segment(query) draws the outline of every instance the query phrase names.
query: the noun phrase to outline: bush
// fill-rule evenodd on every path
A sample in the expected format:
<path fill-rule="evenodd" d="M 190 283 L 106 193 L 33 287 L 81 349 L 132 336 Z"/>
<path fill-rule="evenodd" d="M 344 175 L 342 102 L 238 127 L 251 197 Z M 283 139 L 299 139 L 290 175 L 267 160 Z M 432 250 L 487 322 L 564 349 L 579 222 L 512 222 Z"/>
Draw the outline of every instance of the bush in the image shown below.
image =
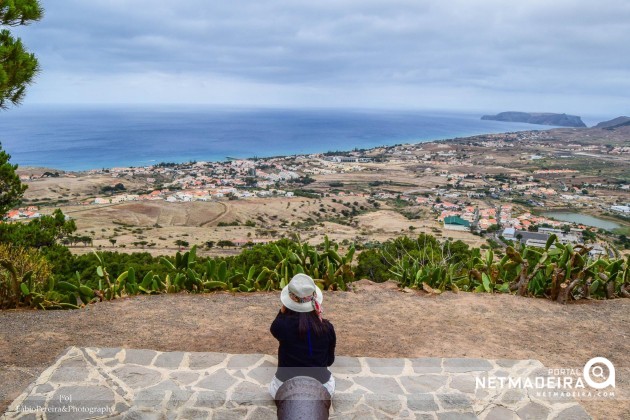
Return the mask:
<path fill-rule="evenodd" d="M 233 241 L 227 240 L 219 240 L 216 245 L 222 248 L 225 247 L 235 247 L 236 245 Z"/>
<path fill-rule="evenodd" d="M 101 192 L 104 193 L 113 193 L 117 192 L 126 191 L 126 187 L 121 183 L 117 183 L 116 185 L 112 186 L 105 186 L 101 188 Z"/>
<path fill-rule="evenodd" d="M 51 277 L 52 272 L 51 265 L 37 249 L 29 249 L 9 244 L 0 244 L 0 309 L 19 307 L 20 302 L 26 298 L 23 293 L 21 288 L 22 282 L 31 290 L 41 290 Z"/>
<path fill-rule="evenodd" d="M 380 249 L 368 249 L 361 252 L 358 256 L 358 263 L 355 274 L 357 279 L 361 279 L 366 278 L 376 282 L 383 282 L 388 280 L 393 276 L 389 271 L 390 265 Z"/>

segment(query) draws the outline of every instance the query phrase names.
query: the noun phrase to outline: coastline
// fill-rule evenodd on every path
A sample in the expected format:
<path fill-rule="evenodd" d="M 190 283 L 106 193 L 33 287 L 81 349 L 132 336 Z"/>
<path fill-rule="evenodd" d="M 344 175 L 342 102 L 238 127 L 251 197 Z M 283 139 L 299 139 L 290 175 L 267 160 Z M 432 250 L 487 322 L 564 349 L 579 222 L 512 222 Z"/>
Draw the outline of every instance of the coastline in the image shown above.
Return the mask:
<path fill-rule="evenodd" d="M 310 153 L 291 153 L 269 156 L 232 157 L 226 156 L 226 159 L 220 160 L 186 160 L 182 161 L 168 160 L 168 163 L 173 163 L 176 165 L 186 165 L 192 163 L 221 163 L 236 160 L 250 161 L 295 158 L 303 156 L 307 157 L 320 156 L 331 153 L 339 155 L 344 155 L 357 152 L 366 153 L 371 153 L 378 149 L 400 147 L 416 147 L 420 145 L 427 145 L 460 141 L 486 135 L 509 135 L 519 133 L 524 133 L 547 131 L 558 128 L 556 127 L 546 129 L 542 128 L 538 129 L 499 132 L 475 134 L 471 135 L 458 137 L 440 138 L 410 142 L 386 144 L 358 150 L 354 149 L 336 150 L 322 151 Z M 81 175 L 106 170 L 111 170 L 115 168 L 127 169 L 138 168 L 154 168 L 167 161 L 162 161 L 147 165 L 116 165 L 108 167 L 97 168 L 93 167 L 88 169 L 76 170 L 64 169 L 47 166 L 40 166 L 18 165 L 18 171 L 27 172 L 40 172 L 53 171 L 65 174 L 72 174 Z"/>
<path fill-rule="evenodd" d="M 21 110 L 3 122 L 2 146 L 12 155 L 12 162 L 24 167 L 53 167 L 63 171 L 82 172 L 94 169 L 118 167 L 146 167 L 162 162 L 186 162 L 191 161 L 222 162 L 227 156 L 269 158 L 273 157 L 322 153 L 339 150 L 367 149 L 400 144 L 412 144 L 454 139 L 487 134 L 537 130 L 553 128 L 529 124 L 482 121 L 479 114 L 450 112 L 351 110 L 257 110 L 177 109 L 157 111 L 149 108 L 121 109 L 54 109 L 49 112 L 44 108 Z"/>

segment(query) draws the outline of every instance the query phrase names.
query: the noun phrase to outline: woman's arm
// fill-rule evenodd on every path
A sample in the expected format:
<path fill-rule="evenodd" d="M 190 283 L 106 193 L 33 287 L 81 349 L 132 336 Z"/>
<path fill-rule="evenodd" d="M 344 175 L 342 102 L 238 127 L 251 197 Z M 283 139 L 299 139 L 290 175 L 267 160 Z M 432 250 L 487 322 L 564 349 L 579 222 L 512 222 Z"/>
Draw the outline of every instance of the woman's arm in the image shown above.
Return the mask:
<path fill-rule="evenodd" d="M 331 366 L 334 362 L 335 358 L 336 340 L 336 334 L 333 326 L 330 323 L 330 333 L 329 331 L 330 338 L 330 342 L 327 366 Z"/>
<path fill-rule="evenodd" d="M 283 340 L 285 335 L 284 321 L 283 323 L 284 317 L 284 311 L 281 309 L 278 313 L 270 328 L 270 331 L 275 338 L 279 341 Z"/>

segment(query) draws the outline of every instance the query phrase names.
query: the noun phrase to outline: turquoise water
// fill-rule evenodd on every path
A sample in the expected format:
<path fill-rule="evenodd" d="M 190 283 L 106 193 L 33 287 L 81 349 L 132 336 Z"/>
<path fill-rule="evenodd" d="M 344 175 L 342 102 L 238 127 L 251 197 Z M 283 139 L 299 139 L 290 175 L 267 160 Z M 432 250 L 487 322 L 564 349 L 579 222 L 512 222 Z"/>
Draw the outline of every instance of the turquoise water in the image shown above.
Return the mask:
<path fill-rule="evenodd" d="M 434 112 L 342 110 L 226 109 L 203 107 L 81 107 L 28 106 L 0 113 L 0 140 L 2 147 L 12 155 L 12 162 L 24 166 L 40 166 L 69 170 L 80 170 L 120 166 L 143 166 L 160 162 L 221 161 L 228 157 L 262 157 L 366 148 L 410 142 L 420 142 L 481 134 L 549 128 L 535 125 L 480 120 L 480 115 Z"/>
<path fill-rule="evenodd" d="M 602 219 L 592 216 L 578 213 L 566 212 L 547 212 L 543 214 L 544 216 L 558 220 L 591 226 L 611 231 L 621 227 L 621 225 L 617 223 L 607 220 Z"/>

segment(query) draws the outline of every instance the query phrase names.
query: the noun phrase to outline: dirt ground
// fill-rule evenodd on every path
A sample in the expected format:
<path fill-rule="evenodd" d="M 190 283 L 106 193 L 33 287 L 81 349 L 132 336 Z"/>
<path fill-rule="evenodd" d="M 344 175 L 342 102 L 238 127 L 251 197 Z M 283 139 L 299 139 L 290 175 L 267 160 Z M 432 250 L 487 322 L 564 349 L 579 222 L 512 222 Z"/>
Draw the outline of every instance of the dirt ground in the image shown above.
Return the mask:
<path fill-rule="evenodd" d="M 326 221 L 305 227 L 298 224 L 310 218 L 317 221 L 319 206 L 324 206 L 333 215 L 332 208 L 338 214 L 347 207 L 329 198 L 320 200 L 286 197 L 275 199 L 254 198 L 232 201 L 170 203 L 163 201 L 113 204 L 96 206 L 72 206 L 62 207 L 63 212 L 73 218 L 78 228 L 77 235 L 86 235 L 93 238 L 93 246 L 76 245 L 70 250 L 77 254 L 91 252 L 93 248 L 123 252 L 149 252 L 154 255 L 174 254 L 177 249 L 174 243 L 179 239 L 201 246 L 209 241 L 227 240 L 237 242 L 244 242 L 251 239 L 272 240 L 298 232 L 302 240 L 318 245 L 325 235 L 338 242 L 346 241 L 353 242 L 363 239 L 383 241 L 406 234 L 412 236 L 421 233 L 429 233 L 438 237 L 462 240 L 470 245 L 478 247 L 486 241 L 468 232 L 444 231 L 433 215 L 411 220 L 391 209 L 375 210 L 357 216 L 355 226 Z M 351 196 L 343 200 L 370 206 L 363 197 Z M 224 255 L 224 251 L 216 248 L 202 255 Z M 240 226 L 217 226 L 221 223 L 239 222 Z M 255 227 L 244 226 L 246 221 L 255 222 Z M 145 240 L 145 246 L 136 245 Z M 115 244 L 110 243 L 110 239 L 115 239 Z"/>
<path fill-rule="evenodd" d="M 420 292 L 402 293 L 393 283 L 377 284 L 361 280 L 352 292 L 325 292 L 325 316 L 333 322 L 338 336 L 337 355 L 387 357 L 470 357 L 524 359 L 537 359 L 550 368 L 581 368 L 591 357 L 602 356 L 611 360 L 617 369 L 617 397 L 613 400 L 581 400 L 588 413 L 599 419 L 618 419 L 630 417 L 630 300 L 592 301 L 562 306 L 544 299 L 519 298 L 515 296 L 460 293 L 435 296 Z M 142 296 L 97 304 L 83 310 L 69 311 L 41 311 L 21 310 L 0 312 L 0 413 L 68 346 L 95 346 L 157 349 L 161 351 L 203 351 L 276 354 L 278 346 L 268 329 L 279 308 L 279 292 L 271 293 Z"/>

